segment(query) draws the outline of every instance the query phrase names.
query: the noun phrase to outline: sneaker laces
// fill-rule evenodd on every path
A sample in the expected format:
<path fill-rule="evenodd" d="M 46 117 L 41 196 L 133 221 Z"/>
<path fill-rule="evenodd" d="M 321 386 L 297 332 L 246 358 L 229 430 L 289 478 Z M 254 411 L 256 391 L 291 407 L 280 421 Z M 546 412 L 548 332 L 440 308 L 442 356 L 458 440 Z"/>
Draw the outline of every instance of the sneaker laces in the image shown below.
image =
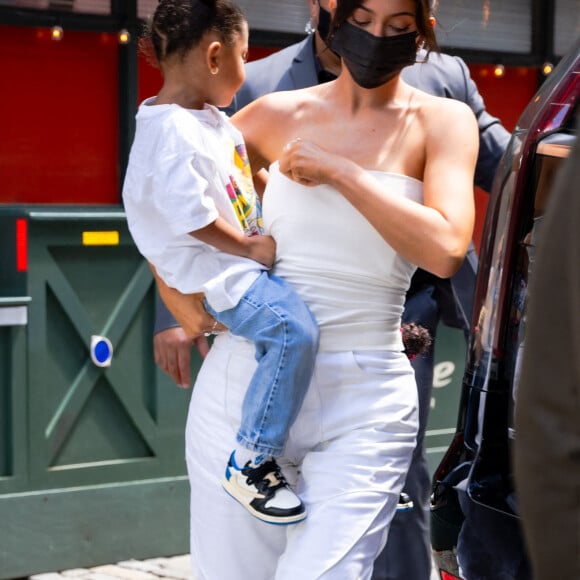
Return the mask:
<path fill-rule="evenodd" d="M 273 460 L 269 460 L 256 467 L 250 467 L 249 463 L 241 471 L 246 478 L 248 485 L 254 485 L 263 494 L 271 493 L 281 488 L 287 487 L 287 483 L 283 475 L 277 462 Z M 265 477 L 270 474 L 274 476 L 271 478 Z M 273 483 L 276 479 L 279 483 Z"/>

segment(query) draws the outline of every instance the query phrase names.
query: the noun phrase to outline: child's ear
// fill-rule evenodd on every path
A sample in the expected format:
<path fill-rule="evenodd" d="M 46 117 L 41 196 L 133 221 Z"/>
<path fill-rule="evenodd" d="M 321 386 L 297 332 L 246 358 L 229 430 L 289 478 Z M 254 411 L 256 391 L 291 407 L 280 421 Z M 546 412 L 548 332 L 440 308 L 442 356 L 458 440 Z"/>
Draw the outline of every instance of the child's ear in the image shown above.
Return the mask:
<path fill-rule="evenodd" d="M 214 75 L 218 74 L 221 54 L 222 44 L 218 41 L 214 41 L 209 44 L 207 51 L 207 63 L 211 74 Z"/>

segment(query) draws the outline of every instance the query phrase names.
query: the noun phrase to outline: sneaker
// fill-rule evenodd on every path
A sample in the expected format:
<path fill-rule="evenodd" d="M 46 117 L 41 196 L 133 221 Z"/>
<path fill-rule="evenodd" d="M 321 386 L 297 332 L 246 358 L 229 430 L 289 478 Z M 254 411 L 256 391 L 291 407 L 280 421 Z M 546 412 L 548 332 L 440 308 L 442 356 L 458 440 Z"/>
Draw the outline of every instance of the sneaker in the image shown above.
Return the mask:
<path fill-rule="evenodd" d="M 414 502 L 408 494 L 401 492 L 398 502 L 397 507 L 397 511 L 406 511 L 412 509 L 414 506 Z"/>
<path fill-rule="evenodd" d="M 234 452 L 232 452 L 225 473 L 225 478 L 222 483 L 224 489 L 253 515 L 263 521 L 275 524 L 292 524 L 302 521 L 306 516 L 306 510 L 301 500 L 290 488 L 280 470 L 279 466 L 273 458 L 267 461 L 258 462 L 263 456 L 259 457 L 254 463 L 248 461 L 242 469 L 235 464 Z"/>

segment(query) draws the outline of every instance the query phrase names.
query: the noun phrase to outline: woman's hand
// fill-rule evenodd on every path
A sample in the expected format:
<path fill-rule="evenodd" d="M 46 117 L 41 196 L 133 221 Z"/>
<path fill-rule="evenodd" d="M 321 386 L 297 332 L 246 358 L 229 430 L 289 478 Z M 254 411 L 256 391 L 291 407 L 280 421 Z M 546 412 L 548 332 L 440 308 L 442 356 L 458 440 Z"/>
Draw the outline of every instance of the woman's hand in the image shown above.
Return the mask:
<path fill-rule="evenodd" d="M 188 294 L 183 294 L 173 288 L 168 287 L 158 275 L 153 265 L 149 264 L 156 281 L 157 287 L 161 298 L 173 316 L 181 326 L 188 337 L 194 340 L 206 333 L 211 333 L 220 332 L 226 330 L 224 326 L 218 323 L 205 309 L 203 305 L 203 300 L 204 296 L 202 293 Z"/>
<path fill-rule="evenodd" d="M 327 151 L 309 141 L 302 140 L 301 138 L 295 138 L 290 141 L 284 146 L 279 161 L 279 166 L 280 172 L 290 179 L 307 186 L 313 186 L 325 183 L 331 185 L 333 172 L 337 166 L 338 158 Z M 346 161 L 342 159 L 342 164 Z"/>

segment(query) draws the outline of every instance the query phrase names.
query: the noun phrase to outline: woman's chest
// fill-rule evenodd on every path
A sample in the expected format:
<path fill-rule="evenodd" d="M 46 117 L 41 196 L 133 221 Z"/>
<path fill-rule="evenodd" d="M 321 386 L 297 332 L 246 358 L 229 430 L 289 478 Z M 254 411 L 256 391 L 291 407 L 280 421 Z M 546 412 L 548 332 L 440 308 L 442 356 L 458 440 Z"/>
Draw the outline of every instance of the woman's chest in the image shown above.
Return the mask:
<path fill-rule="evenodd" d="M 276 163 L 271 169 L 269 181 L 263 200 L 263 213 L 265 230 L 277 240 L 277 258 L 308 270 L 314 264 L 325 264 L 329 270 L 340 271 L 348 264 L 352 272 L 362 276 L 382 277 L 390 270 L 395 258 L 395 252 L 363 216 L 337 191 L 326 185 L 310 187 L 300 185 L 279 174 Z M 374 177 L 395 194 L 422 202 L 422 186 L 420 182 L 402 176 L 376 173 Z"/>
<path fill-rule="evenodd" d="M 404 118 L 396 122 L 391 117 L 379 116 L 365 120 L 338 118 L 317 124 L 300 123 L 294 134 L 312 142 L 330 152 L 353 161 L 365 169 L 405 175 L 422 181 L 425 165 L 426 135 L 420 123 Z"/>

